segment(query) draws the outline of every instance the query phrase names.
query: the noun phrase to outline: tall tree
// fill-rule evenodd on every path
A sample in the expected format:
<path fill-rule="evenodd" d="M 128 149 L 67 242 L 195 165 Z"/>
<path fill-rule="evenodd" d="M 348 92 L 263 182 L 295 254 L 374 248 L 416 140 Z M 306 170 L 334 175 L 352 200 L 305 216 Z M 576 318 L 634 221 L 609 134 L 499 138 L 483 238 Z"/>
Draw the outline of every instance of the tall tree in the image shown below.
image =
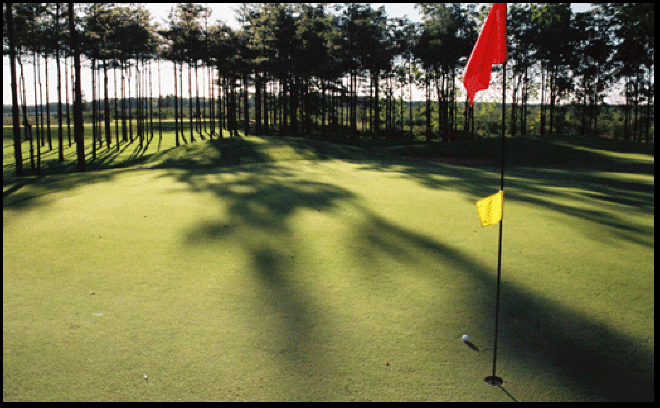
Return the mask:
<path fill-rule="evenodd" d="M 605 85 L 612 80 L 611 76 L 612 70 L 605 70 L 610 66 L 614 51 L 604 52 L 606 50 L 614 50 L 611 33 L 603 24 L 598 13 L 591 11 L 583 13 L 577 13 L 573 22 L 574 26 L 576 58 L 573 70 L 576 78 L 574 92 L 582 111 L 580 117 L 581 124 L 579 132 L 583 135 L 597 135 L 597 122 L 599 106 L 604 98 Z"/>
<path fill-rule="evenodd" d="M 639 103 L 644 97 L 644 88 L 651 89 L 652 79 L 651 73 L 654 62 L 654 5 L 645 3 L 613 3 L 601 5 L 600 8 L 611 23 L 611 27 L 617 39 L 613 61 L 615 65 L 615 74 L 624 84 L 624 136 L 626 140 L 638 138 L 641 128 L 638 121 Z M 646 105 L 650 107 L 649 100 Z M 649 137 L 647 132 L 646 141 Z"/>
<path fill-rule="evenodd" d="M 166 40 L 163 49 L 163 56 L 173 64 L 174 84 L 174 92 L 173 97 L 174 109 L 176 146 L 180 146 L 179 131 L 179 104 L 177 96 L 179 92 L 177 80 L 177 65 L 184 60 L 184 54 L 185 50 L 182 30 L 180 26 L 174 23 L 177 13 L 177 6 L 172 6 L 169 16 L 170 26 L 165 30 L 160 31 L 161 36 Z M 181 132 L 183 135 L 183 124 L 181 124 Z"/>
<path fill-rule="evenodd" d="M 85 172 L 84 128 L 82 110 L 81 66 L 79 33 L 76 28 L 76 17 L 73 3 L 69 3 L 69 27 L 71 42 L 71 47 L 73 51 L 75 76 L 74 87 L 74 135 L 76 143 L 78 172 Z"/>
<path fill-rule="evenodd" d="M 19 178 L 23 175 L 22 158 L 22 149 L 20 132 L 18 96 L 16 70 L 16 53 L 14 41 L 13 14 L 13 3 L 7 3 L 5 15 L 7 28 L 7 35 L 9 42 L 10 65 L 11 75 L 12 109 L 13 136 L 14 142 L 14 154 L 16 166 L 16 174 Z"/>
<path fill-rule="evenodd" d="M 225 61 L 228 57 L 230 49 L 228 42 L 229 35 L 231 28 L 223 23 L 218 23 L 209 27 L 208 34 L 209 62 L 215 69 L 220 77 L 224 71 Z M 218 121 L 219 131 L 218 135 L 222 139 L 223 116 L 222 112 L 223 108 L 220 91 L 218 93 L 218 100 L 212 102 L 213 110 L 218 114 L 211 117 L 213 118 L 217 117 Z M 222 79 L 219 77 L 216 81 L 214 78 L 212 89 L 216 89 L 216 85 L 222 85 Z M 216 123 L 213 119 L 211 133 L 214 134 Z"/>
<path fill-rule="evenodd" d="M 533 47 L 535 32 L 532 28 L 531 15 L 531 10 L 529 5 L 514 4 L 509 9 L 509 17 L 507 21 L 507 31 L 510 35 L 511 40 L 508 43 L 508 58 L 510 62 L 507 66 L 510 67 L 512 75 L 511 87 L 512 91 L 512 100 L 510 105 L 511 111 L 510 118 L 511 122 L 510 131 L 512 136 L 516 136 L 518 129 L 517 122 L 520 118 L 520 125 L 521 135 L 526 135 L 526 128 L 525 119 L 527 111 L 527 95 L 529 92 L 528 84 L 530 80 L 529 72 L 533 64 Z M 518 104 L 519 99 L 521 103 L 520 108 Z"/>
<path fill-rule="evenodd" d="M 473 13 L 472 5 L 464 9 L 458 3 L 451 6 L 440 4 L 419 3 L 418 6 L 423 14 L 423 30 L 416 48 L 417 55 L 424 65 L 424 69 L 432 71 L 439 102 L 439 113 L 438 118 L 443 140 L 448 142 L 452 137 L 455 121 L 454 114 L 455 110 L 452 103 L 455 99 L 455 78 L 462 61 L 469 56 L 476 36 L 476 23 L 468 17 Z"/>
<path fill-rule="evenodd" d="M 363 35 L 362 28 L 366 25 L 365 22 L 369 15 L 371 10 L 370 6 L 365 6 L 352 3 L 345 7 L 340 15 L 338 23 L 345 41 L 342 48 L 344 52 L 343 60 L 345 64 L 344 68 L 348 74 L 349 86 L 348 95 L 349 95 L 350 129 L 350 134 L 353 138 L 357 136 L 357 105 L 358 101 L 357 84 L 358 72 L 364 69 L 361 58 L 363 50 L 359 42 Z"/>
<path fill-rule="evenodd" d="M 26 136 L 29 141 L 30 160 L 31 170 L 38 174 L 40 170 L 40 156 L 41 130 L 39 118 L 39 112 L 37 80 L 39 71 L 37 69 L 37 53 L 40 52 L 41 46 L 39 41 L 41 28 L 39 23 L 43 10 L 42 5 L 33 3 L 17 3 L 12 5 L 14 42 L 21 73 L 21 88 L 23 112 L 23 121 L 26 131 Z M 34 142 L 32 128 L 32 124 L 29 122 L 27 104 L 27 84 L 25 83 L 23 55 L 28 62 L 30 54 L 32 57 L 34 77 L 33 83 L 34 87 L 34 107 L 33 111 L 34 115 L 34 124 L 37 146 L 37 158 L 35 167 Z"/>
<path fill-rule="evenodd" d="M 57 107 L 58 117 L 58 140 L 59 144 L 58 149 L 58 162 L 64 162 L 63 145 L 63 128 L 61 82 L 60 45 L 63 38 L 62 32 L 64 31 L 61 22 L 62 14 L 61 9 L 62 3 L 55 3 L 55 9 L 52 15 L 53 20 L 51 26 L 50 26 L 53 32 L 52 37 L 54 42 L 53 47 L 56 60 L 57 80 L 58 108 Z"/>
<path fill-rule="evenodd" d="M 318 80 L 321 89 L 324 89 L 323 80 L 328 68 L 324 63 L 330 56 L 326 38 L 324 34 L 328 29 L 329 20 L 325 13 L 324 6 L 320 4 L 314 6 L 302 4 L 299 8 L 299 16 L 296 22 L 296 40 L 299 45 L 297 56 L 294 61 L 294 69 L 300 74 L 302 85 L 301 89 L 304 102 L 304 127 L 306 135 L 311 136 L 312 117 L 318 110 L 318 99 L 311 89 L 314 82 Z"/>
<path fill-rule="evenodd" d="M 545 134 L 545 125 L 549 122 L 551 133 L 553 129 L 553 114 L 558 99 L 571 88 L 569 81 L 570 75 L 568 68 L 570 61 L 574 56 L 571 48 L 573 35 L 571 28 L 571 11 L 569 3 L 546 3 L 545 5 L 532 5 L 532 23 L 539 33 L 534 37 L 536 41 L 534 45 L 538 50 L 535 56 L 541 64 L 542 74 L 541 89 L 542 93 L 541 102 L 541 134 Z M 549 107 L 546 101 L 545 92 L 549 90 Z"/>
<path fill-rule="evenodd" d="M 383 5 L 379 8 L 374 10 L 369 7 L 365 10 L 367 13 L 366 18 L 361 26 L 361 34 L 359 37 L 359 46 L 361 53 L 360 59 L 364 68 L 368 69 L 371 77 L 371 87 L 373 90 L 373 98 L 370 98 L 370 116 L 373 118 L 370 124 L 370 129 L 373 134 L 377 136 L 380 134 L 380 97 L 379 95 L 381 74 L 385 71 L 389 71 L 393 57 L 393 50 L 391 46 L 387 24 L 387 16 Z"/>
<path fill-rule="evenodd" d="M 245 45 L 248 49 L 252 58 L 251 64 L 255 74 L 255 130 L 257 134 L 269 134 L 269 124 L 267 88 L 269 77 L 276 75 L 277 71 L 276 57 L 277 53 L 274 30 L 276 18 L 273 7 L 265 4 L 251 4 L 243 3 L 237 11 L 237 18 L 243 25 L 243 29 L 248 40 Z M 223 36 L 227 36 L 227 29 L 219 29 Z M 216 63 L 221 64 L 223 59 L 218 59 Z M 223 46 L 217 42 L 215 46 Z"/>

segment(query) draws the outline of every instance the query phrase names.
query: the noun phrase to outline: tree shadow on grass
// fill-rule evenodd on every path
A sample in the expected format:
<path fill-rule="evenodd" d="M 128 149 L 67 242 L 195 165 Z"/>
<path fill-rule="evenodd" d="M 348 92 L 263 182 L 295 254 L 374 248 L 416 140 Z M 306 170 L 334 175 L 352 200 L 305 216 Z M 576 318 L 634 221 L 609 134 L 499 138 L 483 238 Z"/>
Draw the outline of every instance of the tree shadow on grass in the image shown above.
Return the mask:
<path fill-rule="evenodd" d="M 191 191 L 213 193 L 227 211 L 218 215 L 218 220 L 207 220 L 201 224 L 192 226 L 183 239 L 184 245 L 211 245 L 217 242 L 231 242 L 239 245 L 247 254 L 249 268 L 263 288 L 257 296 L 263 304 L 263 312 L 267 314 L 267 323 L 259 321 L 258 330 L 267 340 L 262 346 L 282 364 L 285 375 L 295 379 L 290 392 L 301 384 L 314 384 L 322 381 L 330 368 L 319 348 L 325 340 L 319 337 L 316 328 L 323 319 L 322 307 L 317 305 L 292 272 L 293 259 L 298 257 L 298 247 L 286 244 L 296 240 L 289 224 L 294 213 L 301 210 L 324 211 L 331 208 L 339 202 L 351 199 L 353 194 L 339 187 L 324 183 L 296 179 L 292 172 L 274 164 L 263 164 L 258 166 L 241 166 L 230 169 L 214 169 L 207 171 L 196 169 L 188 171 L 174 170 L 168 175 L 187 184 Z M 330 390 L 317 391 L 314 395 L 327 394 Z M 304 393 L 310 390 L 297 390 Z"/>
<path fill-rule="evenodd" d="M 49 205 L 53 200 L 51 193 L 66 191 L 73 189 L 81 185 L 89 185 L 111 181 L 121 172 L 130 171 L 126 169 L 117 169 L 112 171 L 102 172 L 78 173 L 63 175 L 49 175 L 37 177 L 27 177 L 15 180 L 3 186 L 3 209 L 8 209 L 20 211 L 25 211 Z M 26 189 L 27 185 L 31 188 Z"/>
<path fill-rule="evenodd" d="M 500 316 L 499 368 L 511 364 L 536 372 L 564 379 L 566 387 L 588 396 L 609 401 L 630 400 L 654 400 L 654 353 L 644 339 L 634 339 L 550 299 L 534 294 L 506 280 L 507 271 L 504 267 L 501 291 L 502 297 Z M 492 288 L 492 302 L 479 301 L 471 307 L 479 311 L 473 318 L 477 326 L 491 328 L 494 307 L 495 283 L 492 267 L 487 267 L 456 247 L 410 231 L 386 220 L 375 214 L 365 211 L 365 224 L 357 229 L 357 241 L 368 240 L 379 249 L 373 256 L 399 257 L 402 262 L 409 262 L 411 253 L 420 252 L 433 256 L 439 265 L 449 266 L 451 270 L 467 275 L 481 287 Z M 437 325 L 442 325 L 445 310 L 436 310 Z M 444 276 L 437 275 L 439 284 L 445 280 Z M 419 273 L 435 274 L 434 270 Z"/>
<path fill-rule="evenodd" d="M 124 150 L 132 146 L 139 148 L 137 144 L 133 145 L 127 142 L 120 142 L 121 151 L 114 146 L 110 149 L 97 149 L 97 160 L 91 160 L 91 148 L 86 147 L 86 171 L 82 173 L 78 172 L 77 165 L 75 147 L 67 149 L 64 162 L 58 162 L 57 157 L 57 149 L 44 153 L 42 159 L 42 175 L 30 175 L 23 177 L 3 177 L 3 208 L 25 209 L 47 205 L 51 200 L 34 200 L 39 197 L 44 197 L 51 192 L 65 191 L 82 185 L 93 184 L 112 180 L 117 174 L 145 161 L 146 157 L 136 156 L 134 160 L 117 162 L 114 161 L 123 154 Z M 28 191 L 23 190 L 27 186 L 34 186 Z M 29 161 L 23 165 L 29 169 Z M 3 175 L 9 172 L 3 170 Z M 28 160 L 25 155 L 23 160 Z M 105 172 L 100 170 L 111 170 Z"/>
<path fill-rule="evenodd" d="M 508 138 L 506 142 L 505 175 L 505 188 L 510 185 L 509 177 L 522 177 L 543 186 L 596 188 L 598 192 L 612 192 L 612 187 L 626 198 L 625 203 L 633 205 L 648 204 L 649 199 L 646 195 L 653 192 L 653 185 L 639 181 L 637 176 L 654 176 L 654 147 L 635 143 L 618 144 L 614 141 L 564 136 L 555 136 L 544 138 L 524 137 Z M 493 164 L 485 165 L 468 165 L 456 166 L 428 160 L 391 161 L 385 160 L 367 163 L 364 168 L 369 170 L 396 171 L 411 175 L 416 180 L 430 187 L 441 188 L 448 186 L 454 187 L 452 182 L 438 183 L 434 175 L 447 175 L 452 176 L 462 172 L 471 177 L 486 173 L 499 182 L 501 141 L 497 139 L 488 139 L 481 141 L 466 141 L 447 144 L 434 144 L 426 146 L 411 146 L 402 148 L 413 151 L 420 150 L 417 154 L 424 157 L 432 153 L 442 157 L 453 157 L 482 158 Z M 385 157 L 412 157 L 404 151 L 392 150 L 384 150 Z M 626 180 L 609 178 L 604 172 L 627 174 L 633 176 Z"/>
<path fill-rule="evenodd" d="M 623 205 L 652 214 L 654 206 L 654 184 L 636 176 L 652 176 L 654 171 L 652 146 L 579 138 L 558 136 L 551 138 L 512 138 L 507 141 L 507 167 L 505 171 L 505 189 L 509 197 L 596 222 L 606 222 L 625 237 L 630 235 L 630 230 L 648 232 L 646 227 L 631 225 L 610 212 L 602 214 L 599 209 L 589 210 L 567 206 L 561 203 L 566 198 L 577 199 L 594 207 L 600 205 Z M 386 150 L 297 138 L 266 138 L 266 146 L 286 146 L 296 151 L 299 157 L 320 160 L 338 159 L 361 165 L 361 169 L 397 173 L 407 176 L 428 188 L 466 192 L 472 201 L 496 192 L 499 185 L 499 168 L 486 166 L 459 166 L 402 158 Z M 136 143 L 122 142 L 122 149 L 99 150 L 97 160 L 88 164 L 88 171 L 141 166 L 157 168 L 174 168 L 205 171 L 215 168 L 229 168 L 239 164 L 272 162 L 263 147 L 248 139 L 230 138 L 190 144 L 149 155 Z M 490 139 L 483 141 L 458 142 L 447 144 L 432 144 L 423 146 L 445 155 L 475 155 L 494 160 L 498 159 L 499 140 Z M 75 159 L 63 163 L 53 163 L 48 171 L 55 173 L 75 173 Z M 25 184 L 13 185 L 17 180 L 3 180 L 5 199 L 20 190 Z M 608 151 L 618 152 L 632 152 L 650 160 L 617 157 Z M 602 172 L 618 172 L 631 175 L 630 179 L 616 178 Z M 135 148 L 129 159 L 117 161 L 131 145 Z M 85 177 L 76 179 L 83 184 Z M 403 149 L 417 148 L 409 145 Z M 97 177 L 88 177 L 93 182 Z"/>
<path fill-rule="evenodd" d="M 583 144 L 589 147 L 590 140 L 557 137 L 556 139 L 514 138 L 507 141 L 507 153 L 504 184 L 507 200 L 526 202 L 542 208 L 602 225 L 608 225 L 615 237 L 648 246 L 653 246 L 653 230 L 645 225 L 631 223 L 628 211 L 654 216 L 653 147 L 627 144 L 623 147 L 617 144 L 594 141 L 602 151 L 582 150 Z M 469 201 L 475 201 L 498 191 L 500 183 L 500 167 L 472 165 L 459 166 L 425 161 L 400 162 L 383 160 L 363 163 L 361 169 L 401 174 L 431 189 L 458 191 L 465 193 Z M 628 158 L 609 153 L 622 151 L 637 154 L 637 158 Z M 463 150 L 452 147 L 455 155 Z M 603 237 L 591 237 L 598 240 Z M 573 202 L 581 206 L 567 203 Z"/>
<path fill-rule="evenodd" d="M 260 299 L 264 306 L 264 312 L 276 318 L 269 319 L 267 324 L 261 324 L 260 331 L 268 341 L 263 345 L 271 354 L 278 356 L 288 374 L 296 377 L 296 383 L 313 383 L 321 379 L 328 368 L 319 346 L 324 341 L 316 332 L 316 328 L 323 320 L 322 310 L 312 299 L 309 293 L 302 289 L 290 272 L 292 268 L 291 254 L 296 254 L 295 248 L 285 252 L 275 244 L 262 243 L 249 245 L 252 263 L 252 270 L 256 272 L 256 277 L 264 289 L 260 294 Z"/>
<path fill-rule="evenodd" d="M 140 149 L 139 142 L 120 142 L 118 150 L 116 145 L 109 149 L 98 149 L 96 161 L 91 160 L 91 150 L 88 145 L 85 152 L 88 159 L 85 173 L 78 172 L 74 149 L 69 149 L 64 163 L 46 157 L 56 157 L 56 150 L 43 157 L 43 172 L 41 176 L 11 177 L 3 177 L 3 208 L 27 209 L 49 204 L 49 200 L 34 200 L 39 197 L 45 197 L 48 193 L 73 189 L 81 185 L 92 184 L 112 180 L 116 174 L 145 168 L 176 168 L 194 171 L 197 170 L 204 171 L 215 168 L 224 169 L 243 163 L 265 163 L 269 160 L 254 145 L 238 138 L 231 139 L 216 139 L 206 142 L 187 145 L 147 155 L 147 144 Z M 120 160 L 132 148 L 134 148 L 128 159 Z M 25 186 L 35 186 L 27 192 Z"/>
<path fill-rule="evenodd" d="M 482 291 L 492 289 L 492 299 L 467 300 L 470 310 L 474 311 L 470 324 L 491 330 L 495 283 L 493 268 L 483 264 L 458 247 L 412 231 L 386 219 L 359 204 L 354 193 L 330 184 L 296 180 L 290 169 L 267 165 L 253 168 L 245 167 L 232 169 L 231 173 L 244 172 L 238 179 L 211 181 L 205 176 L 223 172 L 179 172 L 171 174 L 195 191 L 213 192 L 220 201 L 227 204 L 229 219 L 195 226 L 187 234 L 185 242 L 196 246 L 236 238 L 235 230 L 247 226 L 253 231 L 267 231 L 266 235 L 243 242 L 253 266 L 268 293 L 268 302 L 275 302 L 284 329 L 280 335 L 287 349 L 298 351 L 286 354 L 287 369 L 297 371 L 301 378 L 310 374 L 299 362 L 317 360 L 317 364 L 330 364 L 316 347 L 312 328 L 326 317 L 301 286 L 296 286 L 288 270 L 289 256 L 297 250 L 282 244 L 293 232 L 289 224 L 292 214 L 301 208 L 323 210 L 342 203 L 357 210 L 362 221 L 353 226 L 355 242 L 350 245 L 358 262 L 366 268 L 370 260 L 392 258 L 411 267 L 405 269 L 435 281 L 439 288 L 453 278 L 446 276 L 447 270 L 470 281 Z M 554 379 L 571 394 L 598 400 L 652 400 L 654 393 L 654 353 L 651 347 L 583 314 L 507 281 L 507 269 L 503 273 L 499 353 L 499 367 Z M 431 257 L 439 269 L 414 269 L 417 256 Z M 429 310 L 436 318 L 431 327 L 442 327 L 447 310 Z M 383 278 L 377 268 L 369 273 L 375 276 L 370 281 L 375 291 L 379 291 L 378 280 Z"/>
<path fill-rule="evenodd" d="M 273 239 L 284 239 L 293 233 L 289 224 L 292 215 L 299 209 L 325 210 L 346 202 L 361 214 L 362 224 L 354 226 L 357 243 L 369 242 L 372 249 L 371 258 L 394 257 L 404 264 L 415 265 L 414 253 L 432 257 L 445 273 L 448 269 L 468 278 L 477 286 L 495 289 L 493 269 L 481 263 L 458 247 L 412 231 L 385 219 L 358 204 L 355 193 L 331 184 L 296 180 L 294 171 L 269 163 L 256 166 L 222 167 L 187 157 L 162 161 L 161 166 L 174 170 L 167 175 L 187 184 L 192 191 L 213 193 L 219 201 L 228 205 L 230 219 L 193 226 L 187 237 L 188 243 L 201 244 L 234 238 L 233 232 L 240 226 L 270 232 L 269 236 L 243 243 L 273 306 L 282 320 L 284 349 L 297 351 L 284 354 L 289 361 L 288 368 L 303 377 L 310 373 L 300 368 L 299 359 L 311 361 L 318 357 L 324 365 L 323 353 L 315 347 L 312 327 L 325 316 L 300 286 L 294 286 L 288 273 L 288 254 Z M 515 366 L 529 372 L 563 379 L 562 386 L 586 396 L 606 400 L 654 400 L 654 357 L 653 348 L 585 315 L 509 282 L 503 269 L 499 354 L 501 367 Z M 531 177 L 528 169 L 519 168 L 508 173 L 517 178 L 506 182 L 513 190 L 513 199 L 526 200 L 537 205 L 554 206 L 557 211 L 596 222 L 604 222 L 607 213 L 555 204 L 558 198 L 567 198 L 569 194 L 563 191 L 547 191 L 543 186 L 553 182 L 560 187 L 576 186 L 605 196 L 616 197 L 607 177 L 586 173 L 580 178 L 575 170 L 541 173 L 538 180 Z M 355 158 L 347 158 L 372 169 L 402 172 L 433 188 L 455 189 L 479 197 L 485 196 L 483 186 L 497 180 L 496 172 L 453 166 L 439 166 L 430 172 L 429 167 L 401 166 Z M 653 209 L 653 199 L 648 184 L 634 181 L 623 181 L 615 186 L 618 193 L 631 189 L 625 200 L 641 205 L 645 212 Z M 111 180 L 112 173 L 103 173 L 73 175 L 54 181 L 44 177 L 39 183 L 54 182 L 53 188 L 67 189 L 78 184 Z M 471 318 L 478 327 L 492 327 L 492 302 L 469 300 L 477 314 Z M 223 157 L 223 145 L 219 141 L 220 160 L 242 163 L 242 157 L 268 161 L 249 145 L 240 154 L 230 156 L 237 149 L 229 149 Z M 9 190 L 2 207 L 28 208 L 29 197 L 21 197 L 21 186 Z M 624 220 L 613 220 L 610 226 L 617 230 L 644 234 L 652 232 L 637 226 L 625 225 Z M 428 269 L 418 271 L 442 285 L 447 279 L 439 270 Z M 442 326 L 446 310 L 430 310 L 437 320 L 432 325 Z M 207 176 L 220 175 L 242 176 L 233 180 L 208 181 Z M 355 256 L 363 256 L 365 252 L 357 252 Z"/>

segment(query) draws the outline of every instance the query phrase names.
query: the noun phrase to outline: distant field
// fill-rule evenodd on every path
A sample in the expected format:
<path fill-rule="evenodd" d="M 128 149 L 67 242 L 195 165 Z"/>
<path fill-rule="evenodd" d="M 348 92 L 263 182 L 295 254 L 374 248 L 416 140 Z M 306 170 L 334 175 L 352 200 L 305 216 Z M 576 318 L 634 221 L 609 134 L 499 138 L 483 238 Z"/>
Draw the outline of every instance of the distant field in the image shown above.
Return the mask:
<path fill-rule="evenodd" d="M 174 149 L 171 135 L 158 147 L 158 134 L 146 149 L 137 150 L 137 143 L 120 145 L 119 153 L 102 153 L 88 174 L 53 174 L 75 165 L 73 149 L 66 151 L 68 164 L 57 168 L 46 155 L 51 174 L 37 179 L 12 177 L 13 146 L 5 135 L 3 152 L 3 400 L 128 400 L 553 401 L 654 400 L 654 146 L 565 137 L 508 139 L 507 144 L 498 374 L 505 379 L 504 390 L 487 386 L 482 379 L 491 373 L 498 227 L 480 227 L 474 202 L 499 190 L 499 140 L 404 146 L 334 144 L 306 139 L 250 137 L 197 142 Z M 474 343 L 471 349 L 460 338 L 467 332 Z"/>

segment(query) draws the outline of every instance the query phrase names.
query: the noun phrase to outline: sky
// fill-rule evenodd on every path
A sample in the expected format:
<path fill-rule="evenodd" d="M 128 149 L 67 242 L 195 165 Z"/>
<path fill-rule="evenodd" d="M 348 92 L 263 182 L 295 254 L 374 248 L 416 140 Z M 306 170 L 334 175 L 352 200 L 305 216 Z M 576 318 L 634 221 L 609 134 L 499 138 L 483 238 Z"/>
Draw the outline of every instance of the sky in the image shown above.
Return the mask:
<path fill-rule="evenodd" d="M 240 3 L 214 3 L 208 4 L 204 4 L 212 10 L 211 21 L 221 20 L 225 22 L 233 28 L 237 28 L 241 25 L 236 21 L 234 10 Z M 391 17 L 401 17 L 406 14 L 412 21 L 421 21 L 421 15 L 414 7 L 414 3 L 371 3 L 373 9 L 384 5 L 388 16 Z M 145 6 L 151 10 L 155 22 L 162 22 L 166 21 L 169 13 L 174 3 L 146 3 Z"/>
<path fill-rule="evenodd" d="M 239 3 L 211 3 L 206 5 L 213 11 L 209 23 L 220 20 L 235 28 L 240 27 L 235 18 L 235 9 Z M 412 3 L 371 3 L 373 9 L 384 5 L 388 17 L 402 17 L 406 15 L 413 21 L 421 22 L 421 15 Z M 153 18 L 153 22 L 163 25 L 167 22 L 169 13 L 174 3 L 147 3 L 143 5 L 151 11 Z M 11 105 L 11 96 L 9 58 L 5 56 L 3 62 L 3 105 Z M 162 74 L 162 94 L 167 95 L 173 93 L 173 72 L 170 63 L 161 64 Z M 57 102 L 56 73 L 54 58 L 49 62 L 48 77 L 51 102 Z M 91 76 L 89 68 L 83 68 L 81 78 L 87 101 L 91 96 Z M 476 101 L 498 100 L 502 97 L 486 90 L 477 95 Z M 33 72 L 31 64 L 26 64 L 24 73 L 26 84 L 32 84 Z M 571 3 L 574 12 L 581 12 L 590 9 L 590 3 Z M 34 104 L 34 86 L 28 86 L 27 93 L 28 105 Z M 425 92 L 413 89 L 413 100 L 422 100 Z M 109 75 L 109 87 L 111 95 L 114 88 L 112 75 Z M 187 81 L 184 81 L 184 95 L 188 95 Z M 157 82 L 156 72 L 154 68 L 154 87 Z M 45 88 L 45 77 L 41 81 Z"/>

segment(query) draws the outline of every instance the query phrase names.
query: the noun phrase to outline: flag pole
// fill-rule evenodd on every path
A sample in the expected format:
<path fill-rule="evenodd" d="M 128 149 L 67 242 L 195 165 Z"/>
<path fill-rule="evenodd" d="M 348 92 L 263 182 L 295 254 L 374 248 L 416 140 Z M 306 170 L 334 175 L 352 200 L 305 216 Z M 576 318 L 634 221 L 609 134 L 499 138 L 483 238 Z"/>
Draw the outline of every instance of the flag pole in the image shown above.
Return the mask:
<path fill-rule="evenodd" d="M 503 383 L 502 378 L 496 376 L 497 345 L 499 321 L 502 239 L 505 152 L 506 108 L 506 3 L 494 3 L 489 13 L 483 28 L 473 49 L 465 69 L 464 80 L 464 85 L 471 103 L 474 104 L 474 95 L 481 90 L 488 89 L 492 71 L 492 64 L 502 64 L 502 124 L 501 157 L 501 188 L 499 193 L 476 202 L 480 220 L 482 227 L 495 224 L 497 218 L 500 224 L 499 233 L 496 301 L 495 314 L 495 326 L 493 364 L 492 376 L 488 376 L 484 380 L 491 385 L 500 387 Z M 500 211 L 494 209 L 492 205 L 501 205 Z"/>
<path fill-rule="evenodd" d="M 503 222 L 503 207 L 502 210 L 502 217 L 500 220 L 499 230 L 498 251 L 497 283 L 496 294 L 495 322 L 494 345 L 493 363 L 492 376 L 488 377 L 485 379 L 489 384 L 494 385 L 501 386 L 503 382 L 502 378 L 496 376 L 496 367 L 498 338 L 499 316 L 500 294 L 501 270 L 502 238 Z M 505 152 L 505 123 L 506 101 L 505 97 L 506 91 L 506 59 L 502 66 L 502 70 L 503 78 L 502 82 L 503 86 L 502 97 L 502 128 L 501 151 L 501 191 L 504 192 L 504 174 Z"/>

